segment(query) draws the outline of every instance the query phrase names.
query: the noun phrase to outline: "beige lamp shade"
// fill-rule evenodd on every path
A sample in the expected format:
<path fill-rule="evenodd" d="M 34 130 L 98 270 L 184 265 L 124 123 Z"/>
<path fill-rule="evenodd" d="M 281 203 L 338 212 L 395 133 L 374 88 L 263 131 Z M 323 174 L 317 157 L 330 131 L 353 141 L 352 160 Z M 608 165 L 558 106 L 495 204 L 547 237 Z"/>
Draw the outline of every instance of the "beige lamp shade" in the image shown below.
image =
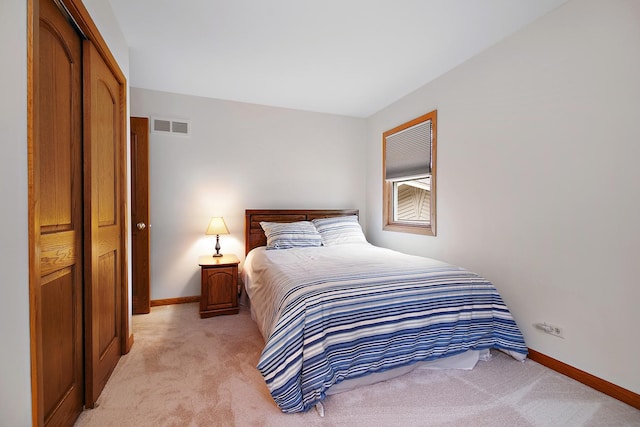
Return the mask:
<path fill-rule="evenodd" d="M 212 217 L 210 221 L 207 229 L 205 235 L 220 235 L 229 234 L 228 229 L 222 217 Z"/>

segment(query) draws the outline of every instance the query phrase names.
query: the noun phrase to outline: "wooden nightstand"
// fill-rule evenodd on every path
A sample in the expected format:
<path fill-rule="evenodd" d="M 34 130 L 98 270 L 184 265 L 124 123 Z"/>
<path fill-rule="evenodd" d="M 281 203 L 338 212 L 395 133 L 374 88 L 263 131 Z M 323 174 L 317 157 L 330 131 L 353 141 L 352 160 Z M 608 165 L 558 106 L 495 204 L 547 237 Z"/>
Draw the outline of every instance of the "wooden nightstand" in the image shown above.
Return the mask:
<path fill-rule="evenodd" d="M 201 268 L 201 286 L 200 309 L 200 317 L 202 318 L 225 314 L 236 314 L 239 312 L 238 301 L 238 269 L 239 259 L 234 255 L 224 255 L 221 257 L 214 257 L 210 255 L 206 255 L 199 258 L 199 264 Z"/>

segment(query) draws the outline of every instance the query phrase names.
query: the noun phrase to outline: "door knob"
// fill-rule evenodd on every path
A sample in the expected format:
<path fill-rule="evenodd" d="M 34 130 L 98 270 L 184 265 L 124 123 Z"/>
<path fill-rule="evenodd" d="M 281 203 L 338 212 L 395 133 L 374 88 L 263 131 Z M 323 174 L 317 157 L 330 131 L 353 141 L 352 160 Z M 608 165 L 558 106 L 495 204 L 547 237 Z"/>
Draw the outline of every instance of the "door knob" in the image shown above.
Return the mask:
<path fill-rule="evenodd" d="M 146 224 L 144 222 L 140 222 L 136 224 L 137 229 L 140 230 L 144 230 L 146 228 Z"/>

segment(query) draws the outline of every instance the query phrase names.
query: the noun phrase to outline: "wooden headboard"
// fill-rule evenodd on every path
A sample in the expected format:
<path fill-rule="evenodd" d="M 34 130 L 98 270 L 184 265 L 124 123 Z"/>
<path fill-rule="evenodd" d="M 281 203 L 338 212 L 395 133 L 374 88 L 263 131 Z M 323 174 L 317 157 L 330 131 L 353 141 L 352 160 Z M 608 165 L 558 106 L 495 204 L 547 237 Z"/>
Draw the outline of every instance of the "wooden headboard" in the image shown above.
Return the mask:
<path fill-rule="evenodd" d="M 269 209 L 265 210 L 245 210 L 245 254 L 255 247 L 266 246 L 266 237 L 263 230 L 260 225 L 260 221 L 275 222 L 292 222 L 339 216 L 359 215 L 359 210 L 355 209 L 335 210 L 284 210 Z"/>

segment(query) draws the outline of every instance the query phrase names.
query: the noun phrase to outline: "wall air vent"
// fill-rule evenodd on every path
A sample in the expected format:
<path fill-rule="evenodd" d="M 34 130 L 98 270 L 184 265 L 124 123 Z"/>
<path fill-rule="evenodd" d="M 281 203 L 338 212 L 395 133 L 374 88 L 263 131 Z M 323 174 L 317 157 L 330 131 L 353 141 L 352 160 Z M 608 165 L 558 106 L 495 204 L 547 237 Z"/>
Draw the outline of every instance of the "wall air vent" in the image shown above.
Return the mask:
<path fill-rule="evenodd" d="M 169 134 L 185 136 L 190 136 L 190 120 L 177 119 L 163 118 L 154 117 L 152 120 L 152 133 Z"/>

